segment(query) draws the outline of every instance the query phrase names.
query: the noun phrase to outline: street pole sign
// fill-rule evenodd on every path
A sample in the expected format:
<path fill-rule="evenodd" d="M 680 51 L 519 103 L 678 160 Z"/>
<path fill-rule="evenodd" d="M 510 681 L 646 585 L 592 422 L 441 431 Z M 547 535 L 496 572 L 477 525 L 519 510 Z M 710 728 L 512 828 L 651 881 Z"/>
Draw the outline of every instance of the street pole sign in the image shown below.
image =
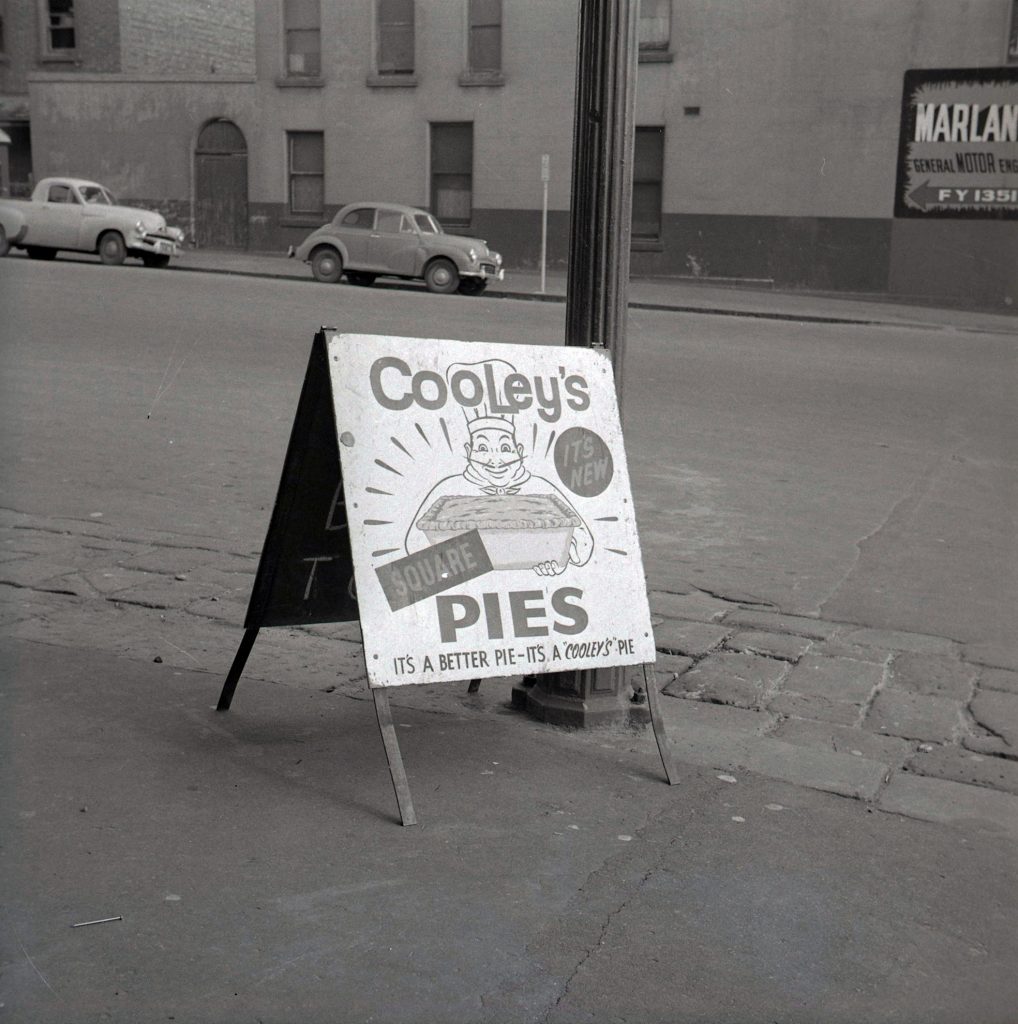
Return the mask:
<path fill-rule="evenodd" d="M 541 272 L 540 292 L 544 294 L 546 290 L 547 238 L 548 208 L 548 196 L 550 176 L 550 155 L 543 153 L 541 160 L 542 204 L 541 233 L 541 254 L 540 258 Z"/>
<path fill-rule="evenodd" d="M 1018 218 L 1018 67 L 964 69 L 908 70 L 904 79 L 894 215 L 905 218 Z"/>
<path fill-rule="evenodd" d="M 329 339 L 329 367 L 369 685 L 379 687 L 650 663 L 656 654 L 610 358 L 595 350 L 340 334 Z"/>

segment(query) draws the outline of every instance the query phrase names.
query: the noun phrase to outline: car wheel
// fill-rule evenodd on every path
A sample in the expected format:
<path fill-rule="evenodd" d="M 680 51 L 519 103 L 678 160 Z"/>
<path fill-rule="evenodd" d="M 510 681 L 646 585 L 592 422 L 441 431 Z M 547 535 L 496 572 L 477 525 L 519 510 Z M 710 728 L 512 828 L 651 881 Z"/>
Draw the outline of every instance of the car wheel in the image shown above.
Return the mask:
<path fill-rule="evenodd" d="M 357 286 L 372 286 L 376 280 L 377 274 L 359 271 L 347 271 L 346 275 L 350 283 Z"/>
<path fill-rule="evenodd" d="M 464 278 L 460 280 L 459 288 L 459 292 L 465 295 L 472 296 L 481 295 L 487 286 L 487 281 L 480 278 Z"/>
<path fill-rule="evenodd" d="M 126 248 L 123 237 L 116 231 L 108 231 L 100 237 L 98 245 L 99 256 L 103 264 L 114 266 L 123 264 L 126 257 Z"/>
<path fill-rule="evenodd" d="M 447 294 L 455 292 L 459 286 L 460 280 L 456 267 L 448 259 L 440 258 L 430 263 L 425 270 L 425 282 L 429 291 L 434 293 Z"/>
<path fill-rule="evenodd" d="M 6 256 L 9 252 L 10 248 L 10 244 L 5 231 L 2 225 L 0 225 L 0 257 Z"/>
<path fill-rule="evenodd" d="M 144 266 L 152 268 L 164 268 L 170 263 L 170 256 L 166 254 L 150 253 L 144 253 L 140 256 Z"/>
<path fill-rule="evenodd" d="M 318 281 L 325 283 L 335 283 L 339 281 L 343 272 L 342 260 L 338 252 L 330 247 L 321 247 L 312 254 L 311 265 L 313 277 Z"/>
<path fill-rule="evenodd" d="M 51 260 L 55 258 L 56 254 L 56 250 L 51 248 L 32 246 L 26 246 L 26 252 L 30 258 L 40 260 Z"/>

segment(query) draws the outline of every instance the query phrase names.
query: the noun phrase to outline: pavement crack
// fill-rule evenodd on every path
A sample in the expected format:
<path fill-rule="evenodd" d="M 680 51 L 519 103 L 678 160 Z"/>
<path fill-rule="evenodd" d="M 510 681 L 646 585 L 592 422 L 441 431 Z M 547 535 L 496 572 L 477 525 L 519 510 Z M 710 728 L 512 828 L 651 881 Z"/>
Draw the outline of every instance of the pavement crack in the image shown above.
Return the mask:
<path fill-rule="evenodd" d="M 105 597 L 106 602 L 116 605 L 126 605 L 154 610 L 170 610 L 169 605 L 132 599 L 116 596 Z"/>
<path fill-rule="evenodd" d="M 727 595 L 723 592 L 710 589 L 698 585 L 697 590 L 715 599 L 738 606 L 765 608 L 777 610 L 777 606 L 771 602 L 764 599 L 760 599 L 747 595 L 740 594 L 737 598 Z"/>
<path fill-rule="evenodd" d="M 637 882 L 624 901 L 608 912 L 601 926 L 600 931 L 594 944 L 586 949 L 571 973 L 564 983 L 561 991 L 542 1019 L 546 1023 L 552 1014 L 569 995 L 574 981 L 586 965 L 605 944 L 608 934 L 614 921 L 632 902 L 655 872 L 656 865 L 647 869 L 641 879 Z"/>
<path fill-rule="evenodd" d="M 79 596 L 76 591 L 57 588 L 50 588 L 19 583 L 15 581 L 0 579 L 0 586 L 7 586 L 13 589 L 26 590 L 34 593 L 51 594 L 76 597 Z"/>
<path fill-rule="evenodd" d="M 817 610 L 822 617 L 825 607 L 838 593 L 859 567 L 865 546 L 871 542 L 893 522 L 904 521 L 914 515 L 929 494 L 933 482 L 941 468 L 952 460 L 964 446 L 966 442 L 963 437 L 949 447 L 932 454 L 926 465 L 912 481 L 898 499 L 892 503 L 885 515 L 870 531 L 854 542 L 855 553 L 850 565 L 830 589 L 827 596 L 818 601 Z"/>

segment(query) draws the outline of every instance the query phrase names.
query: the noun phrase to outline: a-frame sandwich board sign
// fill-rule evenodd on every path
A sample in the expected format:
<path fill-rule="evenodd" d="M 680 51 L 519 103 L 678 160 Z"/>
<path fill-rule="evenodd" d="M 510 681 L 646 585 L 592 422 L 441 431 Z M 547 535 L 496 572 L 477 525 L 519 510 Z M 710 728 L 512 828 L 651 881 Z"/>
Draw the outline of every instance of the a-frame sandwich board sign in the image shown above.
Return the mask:
<path fill-rule="evenodd" d="M 326 327 L 315 334 L 283 467 L 279 487 L 245 620 L 243 636 L 217 703 L 217 711 L 227 711 L 260 627 L 355 621 L 359 620 L 328 361 Z M 385 690 L 372 690 L 375 710 L 403 825 L 414 825 L 416 817 Z"/>
<path fill-rule="evenodd" d="M 227 710 L 260 627 L 355 621 L 359 614 L 353 584 L 353 567 L 346 516 L 329 375 L 325 328 L 321 329 L 314 339 L 283 466 L 279 487 L 244 624 L 245 633 L 221 693 L 216 710 Z"/>

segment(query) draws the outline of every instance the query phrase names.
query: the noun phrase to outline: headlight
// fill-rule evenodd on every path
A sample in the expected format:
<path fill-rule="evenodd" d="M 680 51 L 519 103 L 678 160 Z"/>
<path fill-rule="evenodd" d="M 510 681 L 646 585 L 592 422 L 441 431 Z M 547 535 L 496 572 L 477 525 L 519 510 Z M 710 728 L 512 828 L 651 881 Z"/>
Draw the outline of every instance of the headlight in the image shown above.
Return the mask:
<path fill-rule="evenodd" d="M 469 261 L 473 263 L 477 262 L 478 256 L 477 250 L 473 247 L 469 247 L 468 254 Z"/>
<path fill-rule="evenodd" d="M 143 235 L 145 234 L 145 226 L 143 220 L 138 220 L 135 225 L 135 230 L 138 234 Z"/>

